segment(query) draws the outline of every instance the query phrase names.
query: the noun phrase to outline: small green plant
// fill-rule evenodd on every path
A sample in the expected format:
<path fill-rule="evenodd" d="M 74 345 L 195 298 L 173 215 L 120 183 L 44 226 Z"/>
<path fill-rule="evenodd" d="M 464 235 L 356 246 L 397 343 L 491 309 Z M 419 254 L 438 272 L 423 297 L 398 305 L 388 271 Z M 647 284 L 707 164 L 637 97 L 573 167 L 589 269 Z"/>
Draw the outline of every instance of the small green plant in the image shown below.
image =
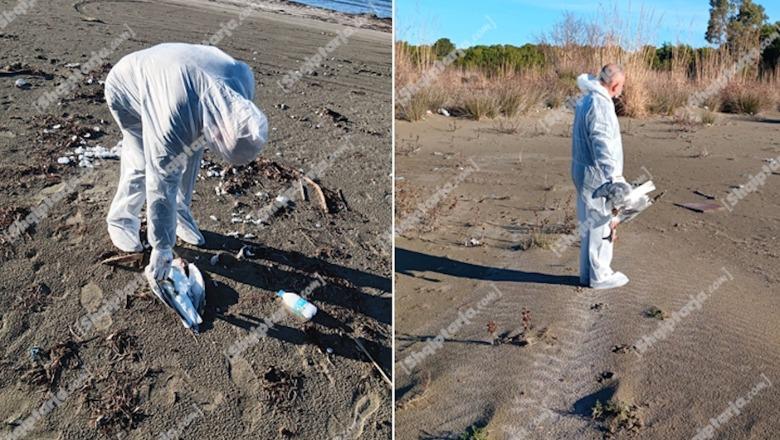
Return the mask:
<path fill-rule="evenodd" d="M 487 430 L 483 427 L 479 427 L 476 425 L 472 425 L 474 426 L 469 427 L 466 431 L 459 436 L 459 440 L 488 440 L 487 434 Z"/>
<path fill-rule="evenodd" d="M 527 251 L 536 248 L 548 250 L 552 248 L 557 241 L 558 237 L 554 235 L 534 232 L 528 236 L 521 239 L 518 244 L 512 248 L 515 250 Z"/>
<path fill-rule="evenodd" d="M 633 405 L 614 399 L 610 399 L 606 404 L 602 404 L 598 399 L 592 409 L 592 419 L 603 423 L 605 428 L 611 433 L 615 433 L 621 430 L 637 431 L 644 425 L 638 412 L 639 408 L 635 405 Z"/>
<path fill-rule="evenodd" d="M 654 306 L 649 307 L 644 313 L 646 317 L 651 318 L 662 320 L 666 319 L 667 316 L 665 312 L 659 308 Z"/>
<path fill-rule="evenodd" d="M 715 113 L 709 109 L 705 109 L 702 113 L 701 118 L 703 124 L 708 125 L 712 125 L 715 123 L 716 117 Z"/>

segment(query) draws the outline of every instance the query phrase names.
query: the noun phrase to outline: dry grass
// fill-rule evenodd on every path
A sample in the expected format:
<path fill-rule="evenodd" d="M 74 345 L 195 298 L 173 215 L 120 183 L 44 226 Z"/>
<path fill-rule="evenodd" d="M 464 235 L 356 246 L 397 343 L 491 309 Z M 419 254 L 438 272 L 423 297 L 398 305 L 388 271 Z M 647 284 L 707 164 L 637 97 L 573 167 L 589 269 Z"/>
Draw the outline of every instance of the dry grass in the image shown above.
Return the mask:
<path fill-rule="evenodd" d="M 466 115 L 473 119 L 478 121 L 484 118 L 495 118 L 499 113 L 499 100 L 489 91 L 484 90 L 476 93 L 471 93 L 464 97 L 462 101 L 463 109 Z"/>
<path fill-rule="evenodd" d="M 747 84 L 743 82 L 732 82 L 726 86 L 721 94 L 721 105 L 720 110 L 727 113 L 735 113 L 755 115 L 761 112 L 772 108 L 772 90 L 764 87 L 761 83 L 757 84 Z"/>
<path fill-rule="evenodd" d="M 487 71 L 449 66 L 442 71 L 435 68 L 435 55 L 429 50 L 421 50 L 413 53 L 403 44 L 396 45 L 396 91 L 410 85 L 414 91 L 410 99 L 397 99 L 397 117 L 413 121 L 421 119 L 428 110 L 435 112 L 442 107 L 454 114 L 477 119 L 501 117 L 512 118 L 535 108 L 559 108 L 580 93 L 576 83 L 576 76 L 585 72 L 595 73 L 607 62 L 620 63 L 624 68 L 627 79 L 623 94 L 618 100 L 617 107 L 620 114 L 632 117 L 655 115 L 673 116 L 682 107 L 697 107 L 712 111 L 752 114 L 780 106 L 780 71 L 760 75 L 755 65 L 748 66 L 729 78 L 725 87 L 710 87 L 722 81 L 723 77 L 740 59 L 742 54 L 723 51 L 694 52 L 676 47 L 672 50 L 671 59 L 665 68 L 653 68 L 654 50 L 648 46 L 647 30 L 657 26 L 652 14 L 643 14 L 639 20 L 621 20 L 622 11 L 613 11 L 614 23 L 589 23 L 569 16 L 540 41 L 546 62 L 543 68 L 503 69 Z M 704 91 L 710 92 L 702 95 L 694 95 Z"/>

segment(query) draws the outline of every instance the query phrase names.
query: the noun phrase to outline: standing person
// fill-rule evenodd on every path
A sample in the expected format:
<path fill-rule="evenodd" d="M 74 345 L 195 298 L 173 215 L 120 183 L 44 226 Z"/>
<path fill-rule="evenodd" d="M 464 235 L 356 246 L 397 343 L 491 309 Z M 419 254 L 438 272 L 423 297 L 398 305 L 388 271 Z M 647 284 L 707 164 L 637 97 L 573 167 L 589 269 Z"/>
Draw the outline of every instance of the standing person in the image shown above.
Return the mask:
<path fill-rule="evenodd" d="M 105 86 L 106 102 L 122 133 L 120 175 L 117 192 L 110 207 L 107 219 L 109 235 L 114 245 L 124 252 L 141 252 L 143 248 L 139 235 L 141 210 L 147 203 L 148 240 L 152 247 L 150 262 L 144 271 L 149 278 L 164 279 L 168 273 L 177 236 L 187 243 L 199 245 L 206 243 L 190 211 L 193 189 L 200 166 L 203 145 L 209 145 L 213 152 L 230 164 L 244 164 L 254 159 L 267 141 L 267 121 L 265 116 L 252 102 L 255 84 L 251 68 L 214 47 L 179 43 L 166 43 L 133 53 L 122 58 L 109 72 Z"/>
<path fill-rule="evenodd" d="M 630 281 L 624 273 L 612 271 L 611 266 L 618 222 L 604 197 L 594 197 L 593 193 L 598 189 L 608 193 L 611 185 L 626 185 L 623 176 L 623 150 L 619 124 L 612 99 L 621 95 L 625 81 L 625 75 L 621 67 L 615 64 L 609 64 L 603 67 L 598 78 L 584 74 L 577 77 L 577 82 L 584 95 L 576 107 L 572 138 L 572 176 L 577 193 L 577 214 L 581 238 L 580 263 L 580 284 L 597 289 L 607 289 L 623 286 Z"/>

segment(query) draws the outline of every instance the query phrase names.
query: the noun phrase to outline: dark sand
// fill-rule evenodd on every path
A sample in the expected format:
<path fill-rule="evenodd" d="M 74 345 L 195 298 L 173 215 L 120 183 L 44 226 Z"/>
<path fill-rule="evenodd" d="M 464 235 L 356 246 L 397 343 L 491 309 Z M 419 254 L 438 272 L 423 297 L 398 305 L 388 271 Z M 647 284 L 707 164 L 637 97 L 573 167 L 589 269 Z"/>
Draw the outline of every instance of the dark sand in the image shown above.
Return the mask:
<path fill-rule="evenodd" d="M 232 439 L 237 438 L 390 438 L 391 389 L 354 341 L 359 340 L 388 374 L 391 369 L 390 271 L 391 39 L 389 32 L 359 29 L 318 68 L 284 93 L 276 82 L 330 41 L 352 18 L 321 10 L 331 22 L 312 20 L 313 9 L 292 7 L 283 2 L 263 2 L 259 10 L 217 45 L 255 70 L 257 101 L 269 117 L 271 139 L 257 168 L 227 174 L 244 195 L 216 195 L 215 188 L 223 179 L 201 173 L 192 209 L 207 237 L 209 250 L 180 246 L 175 251 L 198 265 L 208 279 L 205 323 L 201 336 L 194 337 L 160 302 L 150 298 L 143 282 L 128 299 L 116 292 L 138 277 L 138 272 L 99 264 L 112 250 L 103 221 L 118 178 L 118 161 L 103 161 L 22 238 L 1 244 L 0 269 L 0 417 L 6 434 L 27 417 L 55 391 L 71 384 L 84 372 L 93 376 L 34 426 L 27 439 L 107 438 L 154 438 L 171 429 L 182 438 Z M 58 163 L 72 137 L 91 133 L 86 144 L 113 147 L 120 136 L 102 99 L 102 85 L 110 64 L 77 82 L 78 87 L 40 115 L 31 105 L 40 95 L 53 90 L 73 71 L 65 63 L 83 63 L 130 27 L 136 36 L 122 42 L 105 60 L 113 64 L 124 54 L 166 41 L 200 42 L 219 31 L 221 24 L 237 18 L 239 2 L 40 2 L 3 30 L 0 65 L 14 65 L 0 75 L 0 170 L 0 211 L 3 228 L 83 174 L 84 169 Z M 294 199 L 293 206 L 277 213 L 263 225 L 231 223 L 232 213 L 256 213 L 295 183 L 284 172 L 290 167 L 308 172 L 322 164 L 319 180 L 334 213 L 321 214 L 315 202 Z M 287 316 L 230 363 L 223 352 L 280 307 L 272 295 L 278 289 L 301 291 L 314 286 L 309 298 L 321 309 L 314 323 L 301 323 Z M 219 251 L 234 253 L 245 243 L 256 246 L 254 258 L 235 264 L 211 266 L 208 260 Z M 117 306 L 88 333 L 77 332 L 77 320 L 118 297 Z M 40 347 L 42 370 L 34 371 L 30 348 Z M 28 91 L 13 86 L 20 77 L 33 85 Z M 0 10 L 12 8 L 16 1 L 3 1 Z M 339 151 L 348 137 L 351 147 Z"/>

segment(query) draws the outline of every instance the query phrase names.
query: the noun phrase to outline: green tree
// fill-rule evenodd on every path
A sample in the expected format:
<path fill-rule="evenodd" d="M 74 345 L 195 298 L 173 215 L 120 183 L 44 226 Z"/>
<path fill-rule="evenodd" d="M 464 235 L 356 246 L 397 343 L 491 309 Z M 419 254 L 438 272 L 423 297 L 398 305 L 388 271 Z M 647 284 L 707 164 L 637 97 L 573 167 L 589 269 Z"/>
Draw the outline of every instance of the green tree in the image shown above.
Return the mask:
<path fill-rule="evenodd" d="M 763 26 L 761 33 L 761 41 L 767 40 L 773 38 L 772 43 L 765 48 L 762 54 L 762 69 L 766 72 L 771 72 L 775 70 L 778 65 L 780 65 L 780 36 L 777 35 L 780 33 L 780 20 L 773 25 L 769 24 Z"/>
<path fill-rule="evenodd" d="M 729 21 L 731 17 L 732 5 L 729 0 L 710 0 L 710 17 L 705 36 L 707 42 L 720 46 L 726 42 L 726 37 Z"/>
<path fill-rule="evenodd" d="M 727 28 L 728 40 L 728 45 L 732 50 L 741 51 L 759 46 L 758 45 L 761 31 L 768 19 L 763 6 L 755 3 L 751 0 L 742 0 L 738 6 L 736 15 L 730 20 Z"/>
<path fill-rule="evenodd" d="M 440 38 L 434 43 L 432 47 L 437 59 L 441 59 L 445 57 L 456 49 L 455 45 L 447 38 Z"/>

